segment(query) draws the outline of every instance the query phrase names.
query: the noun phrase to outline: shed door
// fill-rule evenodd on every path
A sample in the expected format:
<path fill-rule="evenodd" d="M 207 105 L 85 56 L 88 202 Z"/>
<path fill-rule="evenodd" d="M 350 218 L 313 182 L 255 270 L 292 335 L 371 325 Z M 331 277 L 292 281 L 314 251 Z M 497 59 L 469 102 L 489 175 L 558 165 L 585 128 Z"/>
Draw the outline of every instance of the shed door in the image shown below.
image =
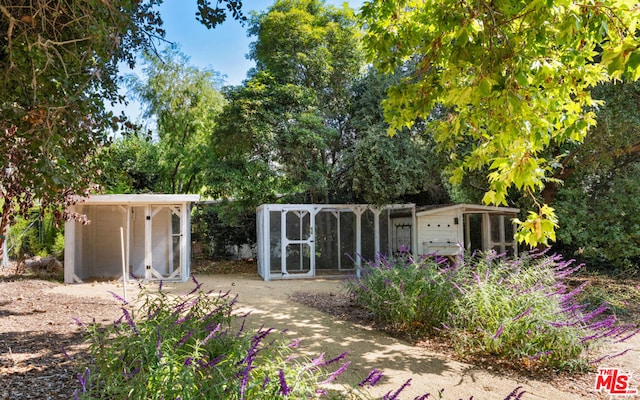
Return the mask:
<path fill-rule="evenodd" d="M 135 207 L 138 209 L 145 208 L 144 235 L 144 279 L 149 280 L 168 280 L 180 278 L 181 268 L 182 235 L 180 219 L 181 211 L 181 205 L 152 205 L 144 207 Z M 138 240 L 134 235 L 132 241 Z M 132 253 L 135 255 L 135 246 Z M 135 222 L 131 225 L 136 226 Z"/>
<path fill-rule="evenodd" d="M 181 279 L 180 274 L 182 270 L 182 226 L 180 216 L 182 207 L 178 205 L 148 205 L 130 207 L 129 218 L 128 258 L 129 262 L 129 274 L 135 277 L 150 280 L 160 280 Z"/>
<path fill-rule="evenodd" d="M 313 207 L 298 207 L 295 209 L 286 209 L 282 210 L 281 224 L 281 240 L 282 244 L 281 272 L 284 274 L 292 274 L 313 276 L 315 273 L 315 213 Z"/>

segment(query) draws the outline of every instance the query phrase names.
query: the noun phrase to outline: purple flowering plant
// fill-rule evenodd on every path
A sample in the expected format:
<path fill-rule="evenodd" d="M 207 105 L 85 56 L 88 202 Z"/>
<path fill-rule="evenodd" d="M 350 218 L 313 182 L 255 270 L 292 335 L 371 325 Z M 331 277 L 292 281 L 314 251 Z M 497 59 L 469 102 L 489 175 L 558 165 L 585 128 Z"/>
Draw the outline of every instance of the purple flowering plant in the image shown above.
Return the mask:
<path fill-rule="evenodd" d="M 638 325 L 619 323 L 608 304 L 583 304 L 580 299 L 586 285 L 570 285 L 569 281 L 582 266 L 556 255 L 548 255 L 543 252 L 530 252 L 513 260 L 493 252 L 462 256 L 451 265 L 436 256 L 415 258 L 403 256 L 391 259 L 382 259 L 365 267 L 360 278 L 349 281 L 347 287 L 354 299 L 380 320 L 394 328 L 425 336 L 436 333 L 448 339 L 461 356 L 490 354 L 529 368 L 550 368 L 568 370 L 587 370 L 602 360 L 601 350 L 606 343 L 624 341 L 638 332 Z"/>
<path fill-rule="evenodd" d="M 121 304 L 122 315 L 113 325 L 105 326 L 96 323 L 82 324 L 89 347 L 91 362 L 78 366 L 78 389 L 73 396 L 80 399 L 117 398 L 140 399 L 211 399 L 216 398 L 239 399 L 313 398 L 326 391 L 320 383 L 334 381 L 350 364 L 344 361 L 345 354 L 320 362 L 292 354 L 298 349 L 283 333 L 270 328 L 252 329 L 245 327 L 247 315 L 241 316 L 233 312 L 237 298 L 226 293 L 204 292 L 201 283 L 194 279 L 195 289 L 184 295 L 172 294 L 166 291 L 143 288 L 137 300 L 126 304 L 116 297 Z"/>

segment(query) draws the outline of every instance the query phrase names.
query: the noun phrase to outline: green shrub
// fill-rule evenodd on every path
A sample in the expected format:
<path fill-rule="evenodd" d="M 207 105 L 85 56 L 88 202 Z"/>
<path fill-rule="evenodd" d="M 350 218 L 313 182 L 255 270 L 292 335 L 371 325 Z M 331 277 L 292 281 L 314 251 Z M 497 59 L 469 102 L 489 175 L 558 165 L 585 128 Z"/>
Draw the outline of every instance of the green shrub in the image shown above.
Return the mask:
<path fill-rule="evenodd" d="M 358 302 L 370 311 L 379 319 L 391 325 L 396 329 L 407 330 L 438 327 L 445 321 L 452 306 L 454 286 L 449 274 L 450 270 L 442 267 L 443 260 L 427 258 L 415 260 L 409 257 L 398 257 L 400 258 L 382 259 L 380 263 L 363 269 L 361 279 L 348 281 L 347 285 L 348 289 Z"/>
<path fill-rule="evenodd" d="M 272 329 L 244 330 L 244 323 L 240 329 L 233 329 L 235 317 L 232 313 L 235 299 L 230 299 L 228 293 L 204 293 L 199 285 L 190 294 L 183 296 L 172 295 L 160 290 L 156 293 L 142 292 L 134 307 L 123 302 L 121 319 L 111 326 L 103 327 L 95 323 L 85 326 L 90 347 L 91 363 L 81 366 L 78 375 L 80 388 L 76 394 L 81 399 L 239 399 L 309 398 L 315 396 L 319 382 L 331 380 L 344 371 L 348 363 L 330 373 L 326 372 L 326 366 L 342 359 L 345 353 L 332 360 L 323 360 L 322 356 L 314 360 L 292 357 L 293 344 Z"/>
<path fill-rule="evenodd" d="M 29 218 L 17 217 L 9 228 L 7 248 L 9 249 L 9 256 L 15 259 L 19 259 L 24 255 L 31 255 L 45 256 L 52 255 L 61 256 L 64 248 L 64 236 L 62 227 L 57 227 L 53 219 L 53 215 L 50 213 L 41 214 L 39 209 L 34 209 Z"/>
<path fill-rule="evenodd" d="M 638 331 L 635 325 L 619 325 L 605 304 L 589 310 L 575 299 L 585 286 L 572 290 L 564 281 L 579 268 L 557 256 L 525 255 L 512 261 L 489 253 L 461 259 L 451 267 L 432 257 L 416 259 L 407 256 L 370 265 L 364 268 L 361 279 L 351 281 L 347 285 L 354 298 L 378 318 L 399 329 L 431 331 L 438 330 L 446 333 L 456 349 L 463 354 L 490 354 L 531 367 L 550 367 L 560 369 L 586 369 L 593 360 L 595 350 L 604 340 L 621 341 Z"/>

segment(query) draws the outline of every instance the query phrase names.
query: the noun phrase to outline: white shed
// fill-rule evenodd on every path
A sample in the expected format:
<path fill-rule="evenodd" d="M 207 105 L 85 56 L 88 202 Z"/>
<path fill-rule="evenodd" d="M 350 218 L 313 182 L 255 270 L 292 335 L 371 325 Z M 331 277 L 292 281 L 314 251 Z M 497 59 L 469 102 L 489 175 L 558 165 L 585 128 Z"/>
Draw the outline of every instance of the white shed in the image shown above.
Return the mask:
<path fill-rule="evenodd" d="M 81 282 L 86 279 L 123 278 L 123 260 L 126 267 L 126 279 L 136 278 L 150 280 L 186 281 L 190 274 L 190 214 L 191 204 L 199 200 L 199 195 L 142 194 L 131 195 L 95 195 L 82 199 L 68 211 L 86 215 L 90 223 L 85 225 L 75 221 L 68 221 L 65 225 L 65 242 L 64 271 L 65 283 Z"/>
<path fill-rule="evenodd" d="M 395 249 L 395 244 L 391 242 L 391 218 L 394 213 L 401 212 L 413 218 L 415 210 L 415 204 L 377 206 L 362 204 L 264 204 L 257 208 L 257 218 L 258 272 L 265 280 L 297 278 L 357 273 L 363 260 L 374 260 L 379 254 L 390 254 Z"/>
<path fill-rule="evenodd" d="M 457 204 L 444 206 L 424 207 L 416 210 L 417 240 L 417 254 L 436 254 L 446 256 L 460 255 L 464 250 L 470 251 L 477 250 L 494 250 L 498 252 L 513 255 L 517 253 L 517 243 L 514 237 L 514 228 L 512 220 L 517 217 L 520 209 L 467 204 Z"/>

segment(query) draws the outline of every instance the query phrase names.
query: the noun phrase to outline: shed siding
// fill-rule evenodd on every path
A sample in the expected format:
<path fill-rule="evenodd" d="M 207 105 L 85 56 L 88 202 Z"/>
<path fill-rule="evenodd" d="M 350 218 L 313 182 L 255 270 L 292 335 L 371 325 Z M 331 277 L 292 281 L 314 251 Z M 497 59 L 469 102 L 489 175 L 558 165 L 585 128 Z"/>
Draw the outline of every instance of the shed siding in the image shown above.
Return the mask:
<path fill-rule="evenodd" d="M 463 242 L 463 238 L 459 236 L 459 226 L 460 222 L 457 210 L 447 210 L 442 213 L 419 216 L 417 217 L 418 243 L 420 254 L 426 254 L 437 253 L 441 255 L 454 255 L 459 253 L 459 244 Z M 458 224 L 454 223 L 456 218 L 458 218 Z"/>

